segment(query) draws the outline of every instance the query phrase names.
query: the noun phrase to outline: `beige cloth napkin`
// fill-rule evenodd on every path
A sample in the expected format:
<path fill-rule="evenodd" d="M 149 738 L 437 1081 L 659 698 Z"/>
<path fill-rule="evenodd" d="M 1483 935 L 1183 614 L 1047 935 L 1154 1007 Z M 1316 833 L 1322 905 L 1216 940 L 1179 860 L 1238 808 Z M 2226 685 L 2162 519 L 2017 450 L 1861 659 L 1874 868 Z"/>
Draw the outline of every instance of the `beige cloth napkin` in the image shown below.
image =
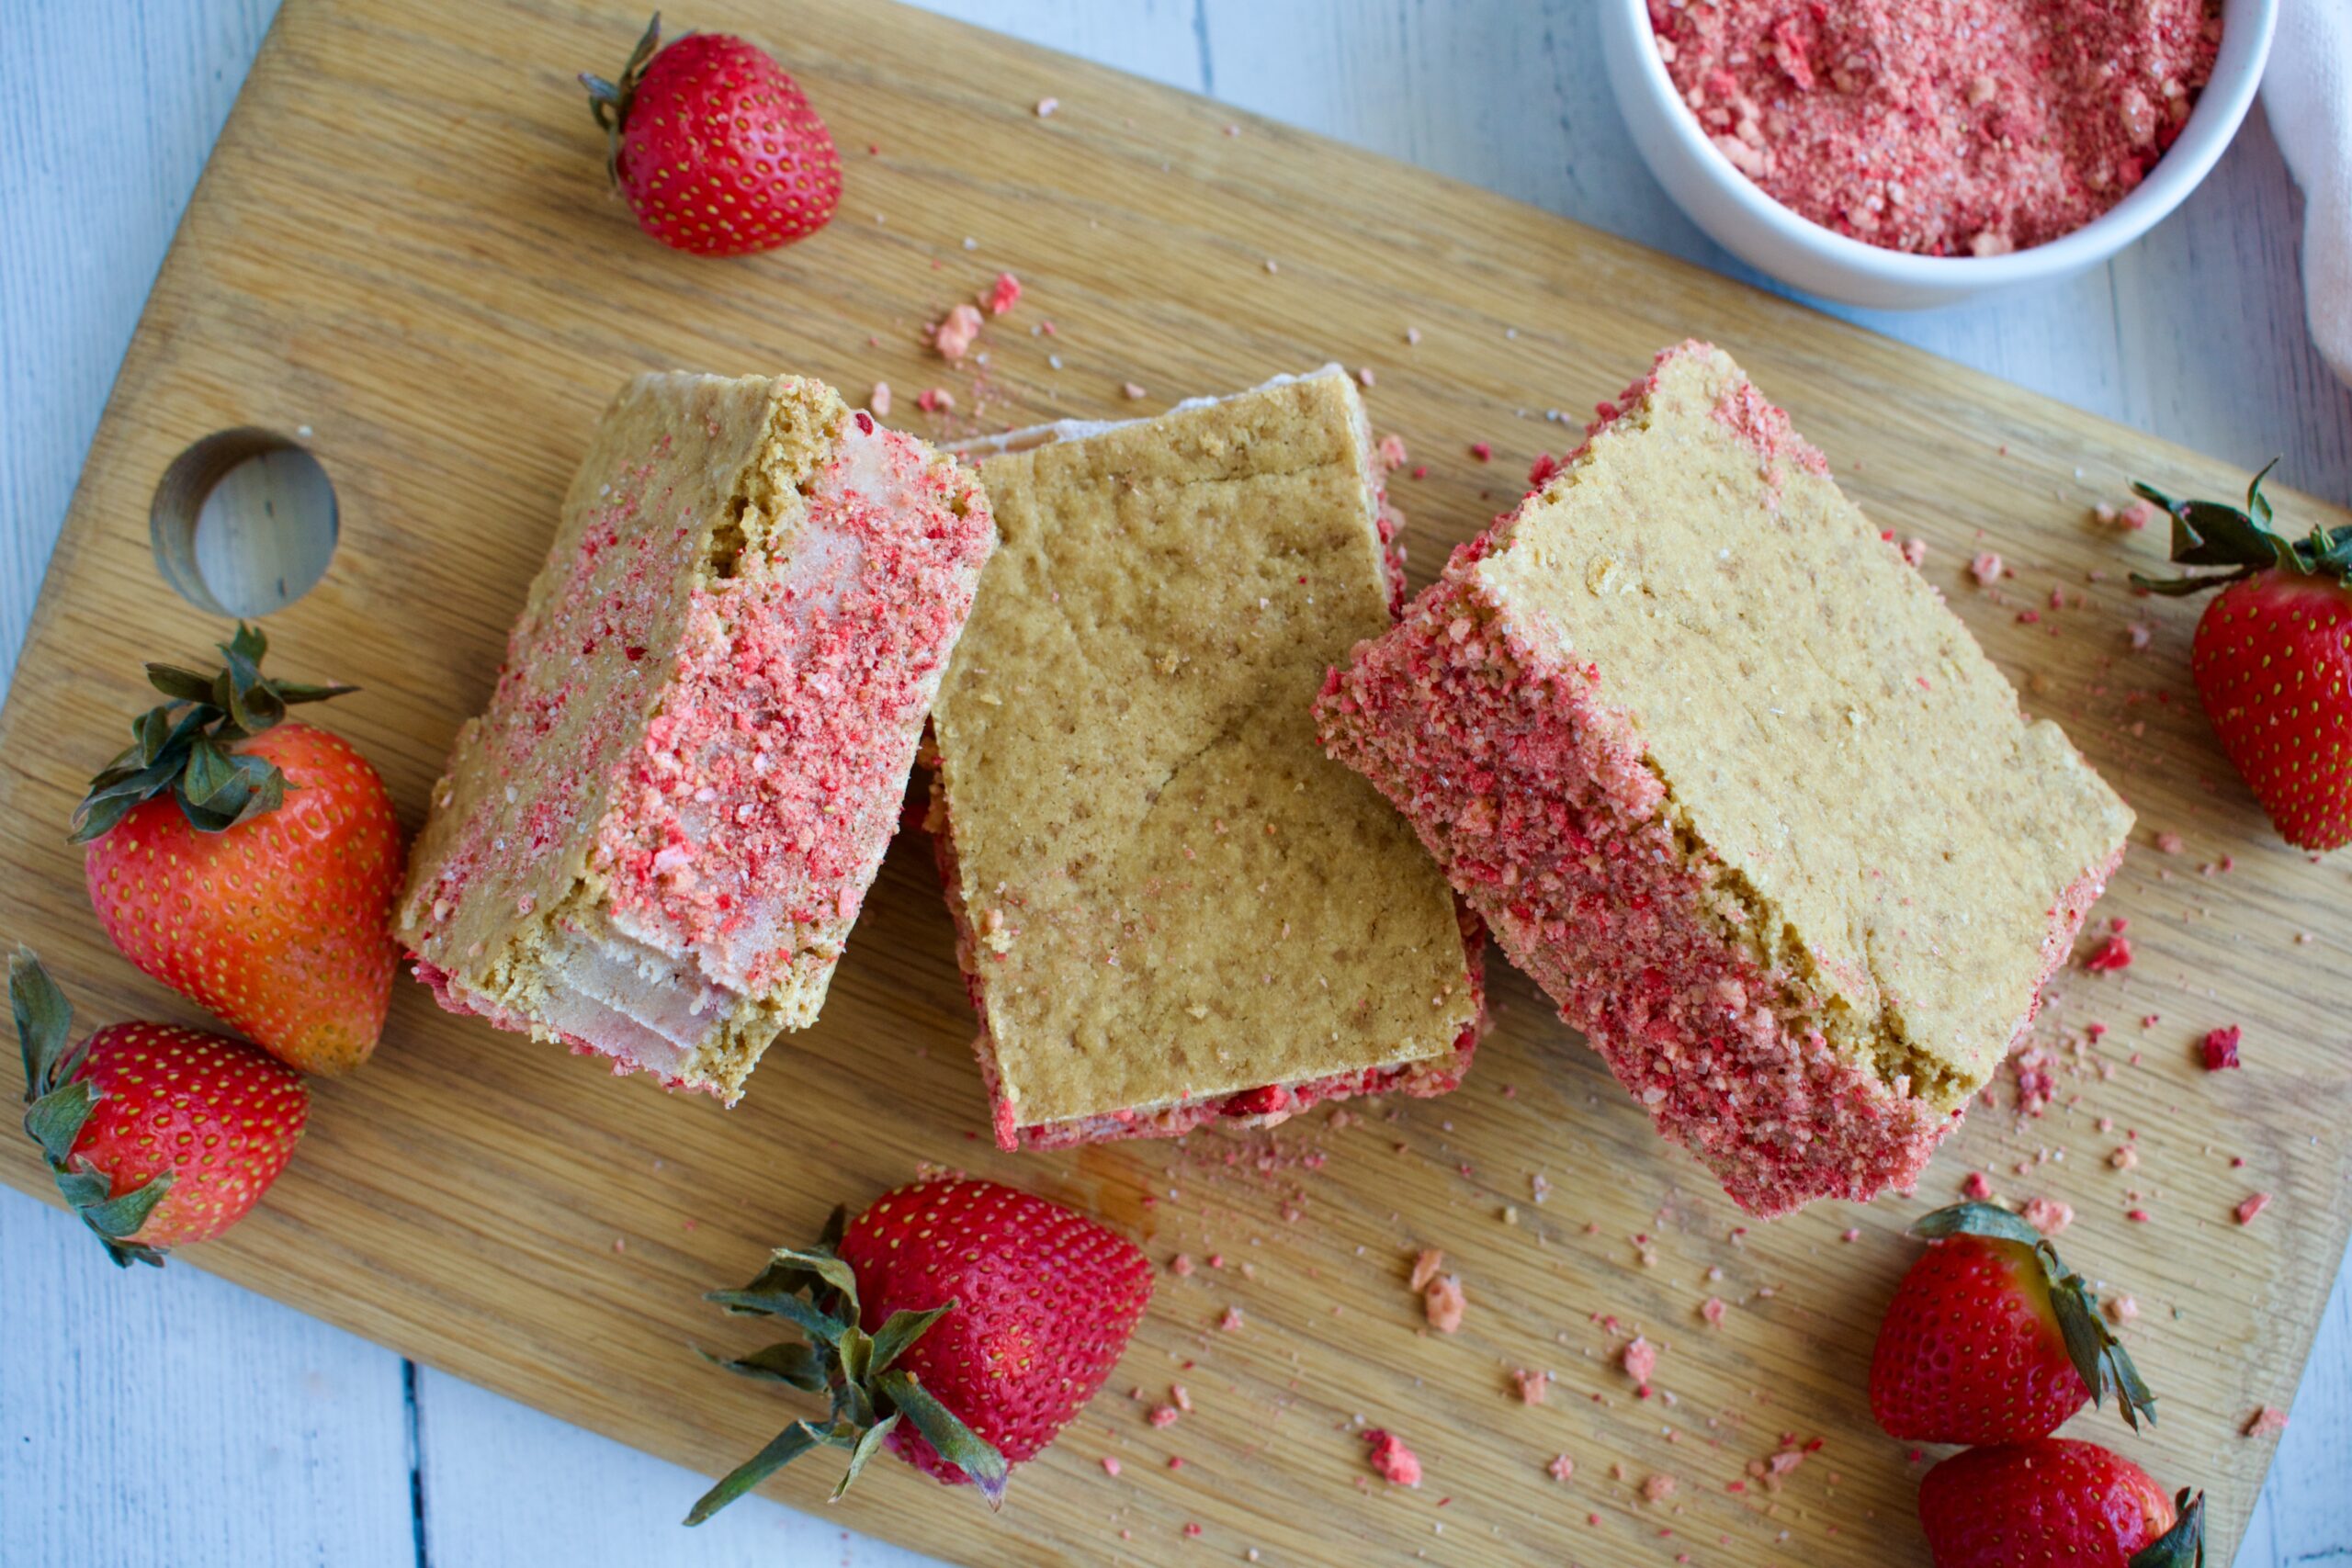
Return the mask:
<path fill-rule="evenodd" d="M 2302 268 L 2310 331 L 2321 353 L 2338 377 L 2352 385 L 2352 0 L 2283 0 L 2262 91 L 2267 118 L 2306 202 Z"/>

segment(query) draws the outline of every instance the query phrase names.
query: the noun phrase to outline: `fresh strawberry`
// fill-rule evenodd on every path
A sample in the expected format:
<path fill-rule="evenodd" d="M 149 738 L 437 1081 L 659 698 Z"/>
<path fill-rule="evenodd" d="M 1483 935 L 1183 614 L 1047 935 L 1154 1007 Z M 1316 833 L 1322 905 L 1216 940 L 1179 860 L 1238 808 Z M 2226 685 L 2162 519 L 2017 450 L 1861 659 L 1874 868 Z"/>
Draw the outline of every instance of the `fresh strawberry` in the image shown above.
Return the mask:
<path fill-rule="evenodd" d="M 28 948 L 11 959 L 9 990 L 27 1083 L 24 1125 L 52 1168 L 60 1192 L 120 1265 L 160 1262 L 170 1246 L 212 1238 L 243 1217 L 281 1172 L 307 1122 L 309 1097 L 299 1075 L 242 1041 L 176 1026 L 142 1022 L 113 1023 L 70 1047 L 71 1007 Z"/>
<path fill-rule="evenodd" d="M 2135 1430 L 2142 1414 L 2154 1419 L 2154 1401 L 2126 1352 L 2102 1322 L 2096 1299 L 2078 1275 L 2066 1271 L 2051 1245 L 2019 1216 L 1992 1204 L 1970 1202 L 1931 1213 L 1913 1228 L 1932 1243 L 1902 1280 L 1882 1322 L 1871 1364 L 1869 1393 L 1874 1416 L 1890 1435 L 1903 1440 L 1972 1444 L 2014 1442 L 2046 1436 L 2085 1405 L 2115 1393 L 2119 1408 Z"/>
<path fill-rule="evenodd" d="M 2142 483 L 2133 488 L 2172 516 L 2172 559 L 2181 565 L 2228 569 L 2211 574 L 2160 581 L 2133 575 L 2135 586 L 2173 596 L 2222 589 L 2199 618 L 2192 645 L 2191 670 L 2204 708 L 2225 751 L 2281 834 L 2297 848 L 2326 852 L 2352 841 L 2352 525 L 2313 530 L 2301 541 L 2274 532 L 2272 505 L 2260 491 L 2267 468 L 2250 483 L 2245 509 L 2213 502 L 2177 500 Z"/>
<path fill-rule="evenodd" d="M 2173 1501 L 2136 1465 L 2094 1443 L 2044 1438 L 2010 1445 L 1969 1450 L 1935 1466 L 1922 1482 L 1917 1507 L 1936 1568 L 2017 1568 L 2025 1564 L 2065 1564 L 2072 1568 L 2194 1568 L 2202 1563 L 2202 1497 L 2184 1491 Z"/>
<path fill-rule="evenodd" d="M 842 195 L 842 166 L 831 135 L 795 80 L 760 48 L 730 35 L 689 33 L 662 48 L 657 12 L 616 83 L 582 73 L 596 123 L 608 133 L 610 174 L 647 233 L 674 248 L 703 255 L 737 255 L 769 250 L 806 238 L 827 225 Z"/>
<path fill-rule="evenodd" d="M 109 939 L 140 968 L 191 998 L 289 1065 L 308 1072 L 341 1073 L 366 1060 L 381 1032 L 397 958 L 390 924 L 405 858 L 389 793 L 370 764 L 339 737 L 285 718 L 287 706 L 340 695 L 350 687 L 297 685 L 260 675 L 266 638 L 241 624 L 218 676 L 150 663 L 149 680 L 170 702 L 147 711 L 133 726 L 134 744 L 95 778 L 75 818 L 74 840 L 86 843 L 85 871 L 92 903 Z"/>
<path fill-rule="evenodd" d="M 685 1520 L 695 1525 L 802 1453 L 822 1444 L 850 1450 L 838 1497 L 877 1448 L 886 1444 L 909 1463 L 944 1482 L 977 1483 L 992 1508 L 1001 1505 L 1009 1468 L 1038 1454 L 1108 1379 L 1151 1294 L 1148 1262 L 1133 1245 L 1076 1212 L 992 1182 L 958 1177 L 926 1179 L 888 1193 L 844 1228 L 840 1210 L 817 1247 L 776 1250 L 768 1268 L 746 1288 L 708 1296 L 732 1312 L 786 1317 L 807 1336 L 724 1364 L 740 1372 L 831 1395 L 828 1418 L 797 1422 L 701 1497 Z"/>

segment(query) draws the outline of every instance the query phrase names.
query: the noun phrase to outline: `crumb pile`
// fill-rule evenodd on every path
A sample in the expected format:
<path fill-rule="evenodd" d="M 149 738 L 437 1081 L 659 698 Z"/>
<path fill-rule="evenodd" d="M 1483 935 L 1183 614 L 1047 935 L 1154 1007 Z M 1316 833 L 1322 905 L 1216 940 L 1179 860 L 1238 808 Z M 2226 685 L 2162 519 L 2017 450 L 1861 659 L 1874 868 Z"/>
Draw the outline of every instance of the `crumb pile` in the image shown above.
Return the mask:
<path fill-rule="evenodd" d="M 1816 224 L 1877 246 L 1921 254 L 1991 255 L 2043 243 L 2089 223 L 2134 188 L 2177 136 L 2211 74 L 2221 33 L 2216 0 L 1818 0 L 1798 6 L 1778 0 L 1649 0 L 1656 41 L 1675 85 L 1718 150 L 1776 200 Z"/>

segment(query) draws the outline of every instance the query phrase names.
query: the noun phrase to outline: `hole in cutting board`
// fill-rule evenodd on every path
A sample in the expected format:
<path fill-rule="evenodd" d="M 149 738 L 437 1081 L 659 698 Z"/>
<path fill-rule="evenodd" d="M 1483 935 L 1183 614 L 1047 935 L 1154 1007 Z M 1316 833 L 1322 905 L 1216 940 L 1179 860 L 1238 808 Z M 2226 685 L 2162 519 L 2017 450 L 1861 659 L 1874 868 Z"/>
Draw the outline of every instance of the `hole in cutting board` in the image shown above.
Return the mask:
<path fill-rule="evenodd" d="M 191 445 L 168 466 L 158 484 L 151 508 L 152 544 L 159 571 L 182 598 L 210 613 L 254 619 L 291 604 L 315 586 L 327 570 L 338 536 L 338 514 L 334 485 L 316 457 L 291 439 L 266 429 L 242 427 L 215 433 Z"/>

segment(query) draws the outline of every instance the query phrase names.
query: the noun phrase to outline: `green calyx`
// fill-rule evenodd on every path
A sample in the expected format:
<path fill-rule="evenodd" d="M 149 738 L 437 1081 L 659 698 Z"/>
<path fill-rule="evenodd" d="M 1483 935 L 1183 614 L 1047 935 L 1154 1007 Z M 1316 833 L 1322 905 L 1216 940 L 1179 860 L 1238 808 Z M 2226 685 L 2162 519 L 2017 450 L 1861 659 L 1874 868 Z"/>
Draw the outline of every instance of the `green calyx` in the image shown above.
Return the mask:
<path fill-rule="evenodd" d="M 2103 1403 L 2112 1392 L 2122 1418 L 2136 1431 L 2143 1416 L 2152 1427 L 2155 1421 L 2155 1399 L 2140 1376 L 2129 1354 L 2100 1317 L 2098 1297 L 2079 1274 L 2066 1269 L 2052 1245 L 2019 1215 L 1992 1203 L 1966 1202 L 1933 1212 L 1913 1224 L 1911 1235 L 1930 1240 L 1967 1235 L 2013 1242 L 2030 1248 L 2041 1265 L 2057 1321 L 2070 1359 L 2090 1393 L 2093 1408 Z"/>
<path fill-rule="evenodd" d="M 281 771 L 263 758 L 232 751 L 232 745 L 277 726 L 291 705 L 325 700 L 356 690 L 345 685 L 311 685 L 265 678 L 258 668 L 268 646 L 264 633 L 241 622 L 232 641 L 219 646 L 225 667 L 210 677 L 175 666 L 152 662 L 145 666 L 150 684 L 169 701 L 145 711 L 132 724 L 133 743 L 94 777 L 75 812 L 69 841 L 82 844 L 103 836 L 137 805 L 168 792 L 198 831 L 220 832 L 282 806 L 288 784 Z"/>
<path fill-rule="evenodd" d="M 577 78 L 588 93 L 592 114 L 598 127 L 607 134 L 607 172 L 618 185 L 621 139 L 635 94 L 647 65 L 661 48 L 661 14 L 656 10 L 616 82 L 584 71 Z"/>
<path fill-rule="evenodd" d="M 2183 1487 L 2177 1495 L 2177 1520 L 2172 1529 L 2130 1558 L 2127 1568 L 2202 1568 L 2204 1562 L 2203 1525 L 2204 1495 Z"/>
<path fill-rule="evenodd" d="M 9 963 L 9 995 L 22 1055 L 26 1084 L 24 1130 L 40 1147 L 67 1203 L 103 1243 L 118 1267 L 138 1262 L 161 1266 L 161 1250 L 132 1239 L 171 1188 L 174 1175 L 169 1170 L 122 1194 L 111 1195 L 111 1178 L 101 1172 L 74 1167 L 72 1150 L 99 1098 L 79 1076 L 87 1059 L 87 1042 L 70 1045 L 72 1008 L 29 948 L 20 946 Z"/>
<path fill-rule="evenodd" d="M 2134 492 L 2165 511 L 2172 520 L 2170 560 L 2182 566 L 2223 569 L 2206 575 L 2157 580 L 2134 572 L 2130 579 L 2135 587 L 2167 596 L 2186 596 L 2275 570 L 2341 581 L 2352 577 L 2352 525 L 2330 531 L 2315 525 L 2305 539 L 2293 540 L 2274 529 L 2275 511 L 2260 486 L 2277 464 L 2276 458 L 2250 480 L 2244 508 L 2219 502 L 2177 499 L 2142 481 L 2132 482 Z"/>
<path fill-rule="evenodd" d="M 1001 1507 L 1010 1470 L 1002 1455 L 895 1361 L 957 1303 L 953 1300 L 925 1311 L 897 1310 L 870 1336 L 861 1328 L 857 1287 L 852 1269 L 836 1250 L 845 1224 L 845 1210 L 836 1209 L 820 1243 L 807 1249 L 778 1248 L 760 1275 L 741 1289 L 711 1292 L 704 1298 L 737 1314 L 784 1318 L 805 1337 L 783 1341 L 736 1359 L 708 1359 L 738 1374 L 830 1396 L 825 1420 L 797 1420 L 706 1493 L 685 1516 L 684 1524 L 696 1526 L 797 1458 L 821 1446 L 847 1450 L 849 1460 L 832 1495 L 838 1500 L 901 1420 L 910 1424 L 978 1488 L 991 1509 Z"/>

